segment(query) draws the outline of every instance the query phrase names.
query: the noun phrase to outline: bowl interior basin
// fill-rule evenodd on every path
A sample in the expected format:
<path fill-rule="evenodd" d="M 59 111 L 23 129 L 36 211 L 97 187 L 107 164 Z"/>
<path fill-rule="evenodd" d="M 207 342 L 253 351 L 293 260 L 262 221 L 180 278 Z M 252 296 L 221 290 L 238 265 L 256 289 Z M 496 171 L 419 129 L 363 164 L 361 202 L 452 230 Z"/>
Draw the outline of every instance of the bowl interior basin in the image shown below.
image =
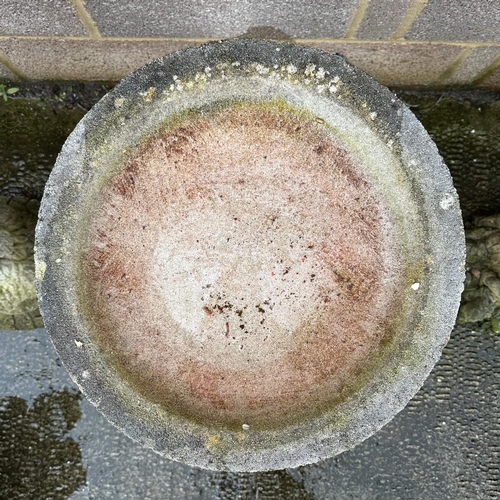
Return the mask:
<path fill-rule="evenodd" d="M 201 422 L 232 427 L 265 428 L 316 416 L 347 394 L 374 366 L 393 339 L 405 292 L 402 262 L 391 217 L 361 166 L 334 132 L 313 117 L 269 103 L 257 105 L 247 103 L 195 115 L 153 135 L 127 155 L 122 169 L 99 192 L 82 246 L 80 281 L 85 285 L 84 306 L 96 322 L 95 339 L 122 375 L 142 394 L 171 411 Z"/>

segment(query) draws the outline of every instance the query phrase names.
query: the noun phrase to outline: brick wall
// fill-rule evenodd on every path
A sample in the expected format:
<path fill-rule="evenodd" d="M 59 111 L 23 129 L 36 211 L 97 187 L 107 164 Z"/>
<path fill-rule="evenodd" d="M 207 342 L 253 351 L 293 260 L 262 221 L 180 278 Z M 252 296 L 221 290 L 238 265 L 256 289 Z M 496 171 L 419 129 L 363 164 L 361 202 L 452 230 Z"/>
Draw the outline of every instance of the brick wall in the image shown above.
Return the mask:
<path fill-rule="evenodd" d="M 0 0 L 0 79 L 15 80 L 117 80 L 149 61 L 166 53 L 218 39 L 241 36 L 284 39 L 338 53 L 386 85 L 413 87 L 479 86 L 483 88 L 500 89 L 500 0 L 179 0 Z"/>

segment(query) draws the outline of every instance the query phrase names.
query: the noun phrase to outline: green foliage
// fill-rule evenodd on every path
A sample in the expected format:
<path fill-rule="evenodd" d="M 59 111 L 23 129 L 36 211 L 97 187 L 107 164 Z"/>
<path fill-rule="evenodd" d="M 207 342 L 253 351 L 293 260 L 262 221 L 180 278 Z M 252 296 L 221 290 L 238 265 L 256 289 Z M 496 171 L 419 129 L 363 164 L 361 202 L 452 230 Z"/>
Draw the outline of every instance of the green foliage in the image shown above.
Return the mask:
<path fill-rule="evenodd" d="M 4 101 L 7 101 L 8 97 L 16 93 L 20 90 L 18 87 L 13 87 L 7 88 L 5 84 L 0 84 L 0 97 L 2 97 Z"/>

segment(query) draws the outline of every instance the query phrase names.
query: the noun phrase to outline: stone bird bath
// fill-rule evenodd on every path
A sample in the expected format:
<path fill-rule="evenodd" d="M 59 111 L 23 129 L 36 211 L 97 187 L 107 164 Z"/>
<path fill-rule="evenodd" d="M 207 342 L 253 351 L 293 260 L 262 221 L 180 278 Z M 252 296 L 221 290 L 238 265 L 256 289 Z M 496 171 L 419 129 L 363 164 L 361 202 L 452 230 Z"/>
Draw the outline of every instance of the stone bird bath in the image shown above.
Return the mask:
<path fill-rule="evenodd" d="M 124 433 L 169 458 L 203 468 L 251 471 L 296 467 L 338 454 L 372 435 L 401 410 L 422 385 L 447 342 L 458 309 L 464 274 L 464 236 L 458 200 L 448 171 L 427 133 L 406 106 L 385 88 L 340 57 L 292 44 L 242 39 L 215 43 L 166 56 L 145 66 L 122 81 L 85 116 L 68 139 L 45 188 L 36 233 L 36 270 L 39 301 L 46 328 L 64 365 L 89 400 Z"/>

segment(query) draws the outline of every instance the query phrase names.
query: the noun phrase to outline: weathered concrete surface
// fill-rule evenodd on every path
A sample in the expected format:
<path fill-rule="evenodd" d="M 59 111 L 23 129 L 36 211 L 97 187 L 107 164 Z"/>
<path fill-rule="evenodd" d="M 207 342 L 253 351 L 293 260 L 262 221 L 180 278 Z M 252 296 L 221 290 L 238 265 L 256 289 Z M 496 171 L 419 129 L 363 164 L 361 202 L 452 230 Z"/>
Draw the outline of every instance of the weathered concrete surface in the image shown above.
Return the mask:
<path fill-rule="evenodd" d="M 351 44 L 339 42 L 331 43 L 320 40 L 305 43 L 309 46 L 315 47 L 327 52 L 342 54 L 348 62 L 363 70 L 382 84 L 396 86 L 413 88 L 418 87 L 430 87 L 438 81 L 444 69 L 457 57 L 461 50 L 459 46 L 440 44 L 399 45 L 395 42 L 387 43 Z"/>
<path fill-rule="evenodd" d="M 406 13 L 412 2 L 411 0 L 370 0 L 368 4 L 365 14 L 356 33 L 356 37 L 360 39 L 375 40 L 385 40 L 390 39 L 405 17 Z"/>
<path fill-rule="evenodd" d="M 250 28 L 268 26 L 278 29 L 294 38 L 319 37 L 340 38 L 346 31 L 350 19 L 357 6 L 357 0 L 340 1 L 316 0 L 311 1 L 297 0 L 282 2 L 275 0 L 259 0 L 251 2 L 247 0 L 226 1 L 206 0 L 200 3 L 194 2 L 159 2 L 152 0 L 144 0 L 140 2 L 113 0 L 87 0 L 86 3 L 102 34 L 107 36 L 164 37 L 199 37 L 226 38 L 240 35 Z"/>
<path fill-rule="evenodd" d="M 51 39 L 45 38 L 34 41 L 30 39 L 13 37 L 0 39 L 0 51 L 10 58 L 15 66 L 22 75 L 29 80 L 107 81 L 119 80 L 152 60 L 171 52 L 199 45 L 196 41 L 179 39 L 175 40 L 150 40 L 134 41 L 114 39 L 107 40 L 63 38 Z M 36 51 L 36 57 L 32 56 Z"/>
<path fill-rule="evenodd" d="M 432 136 L 452 173 L 459 194 L 464 215 L 468 220 L 475 215 L 500 212 L 500 186 L 498 180 L 500 173 L 500 147 L 497 139 L 500 133 L 500 107 L 497 94 L 481 92 L 434 93 L 410 92 L 399 92 L 400 97 L 408 103 Z M 45 181 L 67 136 L 85 113 L 110 87 L 93 84 L 78 85 L 58 84 L 20 84 L 21 90 L 6 102 L 0 100 L 0 195 L 19 195 L 40 198 Z"/>
<path fill-rule="evenodd" d="M 488 66 L 496 61 L 500 54 L 500 46 L 480 46 L 473 49 L 470 55 L 446 78 L 441 81 L 442 84 L 460 86 L 468 85 L 486 70 Z M 488 83 L 487 79 L 481 79 L 475 83 L 477 85 L 495 88 L 495 86 Z"/>
<path fill-rule="evenodd" d="M 500 426 L 498 393 L 500 389 L 500 337 L 459 328 L 455 330 L 443 356 L 420 391 L 405 409 L 377 434 L 351 451 L 314 465 L 291 470 L 252 474 L 233 474 L 209 472 L 168 461 L 136 444 L 110 425 L 77 391 L 57 357 L 44 330 L 13 332 L 1 331 L 0 373 L 0 477 L 9 477 L 8 482 L 0 481 L 0 498 L 38 499 L 43 498 L 82 500 L 134 500 L 221 499 L 329 500 L 368 499 L 471 500 L 500 498 L 500 476 L 498 464 Z"/>
<path fill-rule="evenodd" d="M 452 174 L 460 199 L 465 218 L 480 214 L 500 212 L 500 149 L 500 94 L 494 92 L 470 91 L 445 92 L 401 91 L 396 90 L 397 95 L 408 104 L 432 137 Z M 76 124 L 84 115 L 113 85 L 52 83 L 22 83 L 15 85 L 22 89 L 5 103 L 0 98 L 0 195 L 21 195 L 41 198 L 46 179 L 65 140 Z"/>
<path fill-rule="evenodd" d="M 485 78 L 481 82 L 481 86 L 483 86 L 486 88 L 500 88 L 500 67 L 498 67 L 493 71 Z"/>
<path fill-rule="evenodd" d="M 76 10 L 68 0 L 32 0 L 29 2 L 20 2 L 16 0 L 3 0 L 0 4 L 0 35 L 63 35 L 84 36 L 89 34 L 79 19 Z"/>
<path fill-rule="evenodd" d="M 84 393 L 119 428 L 169 458 L 214 470 L 261 471 L 308 464 L 351 448 L 386 424 L 415 395 L 438 358 L 453 326 L 462 290 L 465 250 L 461 215 L 451 177 L 429 136 L 411 112 L 385 88 L 337 56 L 293 44 L 243 39 L 217 42 L 161 58 L 128 77 L 87 114 L 67 140 L 46 185 L 36 232 L 37 286 L 44 322 L 64 363 Z"/>
<path fill-rule="evenodd" d="M 404 38 L 424 40 L 475 41 L 479 42 L 490 41 L 500 41 L 500 32 L 498 28 L 500 20 L 500 4 L 495 1 L 483 1 L 479 2 L 466 0 L 430 0 L 420 15 Z"/>
<path fill-rule="evenodd" d="M 5 65 L 0 62 L 0 79 L 12 82 L 18 80 L 17 76 L 8 69 Z"/>
<path fill-rule="evenodd" d="M 155 58 L 184 46 L 191 46 L 221 38 L 238 37 L 245 34 L 255 38 L 297 39 L 306 44 L 320 41 L 332 51 L 347 40 L 355 53 L 365 54 L 361 66 L 378 68 L 370 62 L 377 58 L 389 85 L 403 85 L 405 72 L 415 78 L 409 82 L 415 86 L 461 84 L 476 85 L 478 78 L 486 88 L 500 88 L 499 76 L 489 77 L 498 67 L 500 60 L 493 61 L 487 52 L 499 48 L 499 6 L 494 0 L 474 2 L 470 0 L 290 0 L 286 2 L 275 0 L 192 0 L 188 2 L 172 2 L 153 0 L 38 0 L 24 1 L 4 0 L 0 3 L 0 58 L 13 72 L 0 67 L 0 75 L 8 79 L 101 80 L 120 78 Z M 451 40 L 461 57 L 447 61 L 451 48 L 443 43 Z M 478 48 L 477 41 L 485 45 Z M 415 65 L 414 56 L 420 60 Z"/>
<path fill-rule="evenodd" d="M 65 38 L 36 40 L 36 47 L 32 39 L 11 37 L 0 40 L 0 52 L 4 52 L 23 75 L 30 80 L 70 80 L 89 81 L 116 80 L 120 79 L 154 59 L 175 51 L 200 45 L 200 41 L 191 39 L 149 40 L 134 41 L 117 39 L 98 40 L 94 39 L 77 39 Z M 321 40 L 304 41 L 303 45 L 319 48 L 327 52 L 342 54 L 348 62 L 358 67 L 384 85 L 415 87 L 429 87 L 436 83 L 446 67 L 450 65 L 462 50 L 459 45 L 435 44 L 401 44 L 393 42 L 354 43 L 350 42 Z M 248 31 L 249 35 L 266 33 L 275 38 L 274 28 L 259 27 Z M 36 49 L 37 58 L 32 57 Z"/>
<path fill-rule="evenodd" d="M 500 97 L 499 93 L 473 92 L 439 93 L 409 92 L 398 92 L 399 97 L 407 103 L 422 123 L 435 142 L 449 169 L 460 198 L 461 209 L 466 220 L 475 215 L 496 213 L 500 211 L 500 143 L 497 139 L 500 135 Z"/>

